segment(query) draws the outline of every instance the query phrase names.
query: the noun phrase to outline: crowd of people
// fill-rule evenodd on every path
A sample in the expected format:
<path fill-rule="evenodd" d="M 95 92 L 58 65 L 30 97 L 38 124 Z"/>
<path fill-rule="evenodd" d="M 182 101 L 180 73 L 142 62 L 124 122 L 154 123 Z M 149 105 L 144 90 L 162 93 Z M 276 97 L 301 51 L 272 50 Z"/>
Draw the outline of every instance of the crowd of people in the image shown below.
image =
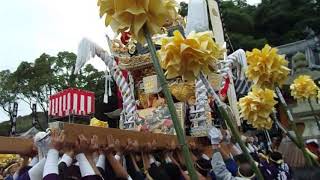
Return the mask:
<path fill-rule="evenodd" d="M 173 142 L 169 142 L 166 149 L 157 149 L 156 141 L 152 142 L 144 143 L 129 139 L 124 143 L 120 143 L 119 140 L 111 136 L 107 137 L 103 146 L 99 145 L 97 136 L 93 136 L 89 139 L 83 135 L 79 135 L 76 141 L 72 145 L 65 143 L 65 135 L 63 131 L 49 130 L 50 131 L 37 133 L 34 138 L 34 150 L 27 155 L 21 155 L 20 161 L 1 171 L 4 180 L 30 180 L 83 179 L 91 180 L 96 179 L 125 179 L 142 180 L 146 179 L 151 180 L 186 180 L 190 179 L 180 148 Z M 250 179 L 257 179 L 256 175 L 251 167 L 249 160 L 244 155 L 238 145 L 231 136 L 228 130 L 220 129 L 214 127 L 207 133 L 211 143 L 211 151 L 209 157 L 205 148 L 190 144 L 191 154 L 195 169 L 199 180 L 213 179 L 217 180 Z M 265 145 L 255 137 L 244 137 L 248 150 L 255 161 L 265 180 L 320 179 L 320 169 L 312 169 L 292 170 L 284 160 L 281 153 L 273 149 L 272 146 Z"/>

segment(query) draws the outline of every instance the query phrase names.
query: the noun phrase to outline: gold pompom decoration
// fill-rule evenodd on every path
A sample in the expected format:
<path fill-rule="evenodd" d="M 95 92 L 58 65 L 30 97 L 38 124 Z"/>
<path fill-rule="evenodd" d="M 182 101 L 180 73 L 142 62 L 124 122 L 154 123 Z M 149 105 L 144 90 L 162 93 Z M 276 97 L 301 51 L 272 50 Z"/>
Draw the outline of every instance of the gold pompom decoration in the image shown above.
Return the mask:
<path fill-rule="evenodd" d="M 106 26 L 110 26 L 114 32 L 120 32 L 129 31 L 132 35 L 134 39 L 143 44 L 144 42 L 144 37 L 143 26 L 146 25 L 151 35 L 156 34 L 161 32 L 161 27 L 169 21 L 173 22 L 177 15 L 176 8 L 175 10 L 176 5 L 175 1 L 171 0 L 98 0 L 98 5 L 100 8 L 100 17 L 103 17 L 105 14 L 105 22 Z"/>
<path fill-rule="evenodd" d="M 315 98 L 318 96 L 319 99 L 319 89 L 310 76 L 306 75 L 300 75 L 300 76 L 296 78 L 290 86 L 291 91 L 291 95 L 297 100 L 300 101 L 306 100 L 310 98 Z"/>
<path fill-rule="evenodd" d="M 264 88 L 274 89 L 275 86 L 280 86 L 284 84 L 288 77 L 289 72 L 288 63 L 283 55 L 279 55 L 277 48 L 271 48 L 267 43 L 262 50 L 257 49 L 253 49 L 252 52 L 248 51 L 246 53 L 247 57 L 248 67 L 246 74 L 249 80 L 253 81 L 254 85 Z"/>
<path fill-rule="evenodd" d="M 165 74 L 168 79 L 176 78 L 181 76 L 183 80 L 190 81 L 194 81 L 202 70 L 206 74 L 210 72 L 210 67 L 214 66 L 217 60 L 223 56 L 224 49 L 214 42 L 212 32 L 207 31 L 198 33 L 192 32 L 185 38 L 180 32 L 176 30 L 173 37 L 163 38 L 160 51 L 158 53 L 161 63 L 162 68 L 166 70 Z"/>
<path fill-rule="evenodd" d="M 262 89 L 258 87 L 254 86 L 251 92 L 250 91 L 246 97 L 240 98 L 239 102 L 241 117 L 248 121 L 249 124 L 252 124 L 253 127 L 259 129 L 269 129 L 271 128 L 273 123 L 270 117 L 269 117 L 272 112 L 274 108 L 274 106 L 278 102 L 274 99 L 275 95 L 274 91 L 269 89 Z"/>
<path fill-rule="evenodd" d="M 187 102 L 190 97 L 195 96 L 195 87 L 194 83 L 189 82 L 185 82 L 183 83 L 175 83 L 171 85 L 169 87 L 172 94 L 176 99 L 182 102 Z"/>

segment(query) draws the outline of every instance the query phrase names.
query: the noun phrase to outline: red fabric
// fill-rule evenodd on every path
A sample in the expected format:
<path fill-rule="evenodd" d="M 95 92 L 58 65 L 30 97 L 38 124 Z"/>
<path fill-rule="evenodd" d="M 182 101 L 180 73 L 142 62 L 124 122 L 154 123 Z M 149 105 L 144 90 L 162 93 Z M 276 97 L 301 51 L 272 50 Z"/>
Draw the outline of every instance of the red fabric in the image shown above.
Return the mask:
<path fill-rule="evenodd" d="M 92 92 L 78 89 L 70 88 L 59 92 L 49 97 L 49 104 L 51 105 L 49 110 L 49 115 L 57 117 L 61 117 L 66 116 L 69 114 L 65 112 L 68 112 L 73 113 L 77 115 L 88 115 L 94 113 L 95 111 L 94 103 L 95 99 L 95 94 Z M 84 112 L 81 112 L 81 95 L 85 96 L 84 97 L 83 108 L 84 106 Z M 88 110 L 88 100 L 89 96 L 91 99 L 91 110 L 89 114 Z M 73 98 L 74 94 L 77 94 L 77 104 L 74 104 Z M 69 108 L 67 103 L 70 101 L 70 106 Z M 77 107 L 76 108 L 75 112 L 73 112 L 74 107 Z M 68 94 L 70 94 L 70 99 L 68 99 Z M 65 96 L 65 100 L 63 100 L 63 96 Z M 61 106 L 60 104 L 61 101 Z"/>
<path fill-rule="evenodd" d="M 129 32 L 122 32 L 121 35 L 120 41 L 121 39 L 121 41 L 124 45 L 128 44 L 129 41 L 131 37 L 131 33 Z"/>
<path fill-rule="evenodd" d="M 314 154 L 320 158 L 320 154 L 319 147 L 316 143 L 310 143 L 306 144 L 307 148 Z M 318 160 L 320 160 L 319 158 Z"/>
<path fill-rule="evenodd" d="M 228 78 L 226 78 L 225 81 L 224 87 L 220 90 L 220 94 L 224 97 L 228 94 L 227 93 L 230 83 L 230 79 Z"/>

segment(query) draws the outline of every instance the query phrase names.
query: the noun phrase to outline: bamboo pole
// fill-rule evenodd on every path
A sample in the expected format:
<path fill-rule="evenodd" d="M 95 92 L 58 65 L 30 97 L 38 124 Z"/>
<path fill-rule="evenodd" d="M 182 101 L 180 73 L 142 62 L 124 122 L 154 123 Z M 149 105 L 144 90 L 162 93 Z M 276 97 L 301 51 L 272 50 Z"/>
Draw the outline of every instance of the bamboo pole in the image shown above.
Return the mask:
<path fill-rule="evenodd" d="M 319 131 L 320 130 L 320 126 L 319 119 L 315 111 L 311 101 L 309 97 L 308 99 L 308 102 L 310 106 L 311 110 L 316 121 L 316 123 L 318 127 Z"/>
<path fill-rule="evenodd" d="M 215 92 L 211 86 L 208 82 L 203 73 L 200 73 L 200 77 L 206 87 L 208 91 L 214 98 L 214 99 L 218 105 L 218 109 L 221 114 L 229 127 L 231 131 L 233 136 L 234 136 L 245 156 L 248 158 L 251 165 L 256 175 L 257 179 L 262 180 L 264 179 L 259 169 L 256 165 L 253 159 L 249 153 L 246 146 L 245 145 L 241 139 L 239 131 L 238 131 L 237 127 L 232 120 L 226 109 L 226 104 L 225 104 L 221 101 L 219 97 Z"/>
<path fill-rule="evenodd" d="M 297 132 L 297 128 L 295 123 L 291 112 L 283 96 L 279 87 L 274 88 L 282 106 L 286 112 L 287 116 L 289 120 L 289 124 L 291 125 L 292 129 L 295 133 L 296 134 L 296 138 L 297 144 L 299 144 L 298 148 L 300 148 L 304 155 L 307 166 L 313 166 L 312 159 L 308 153 L 307 152 L 305 148 L 305 146 L 303 140 L 302 135 Z M 290 138 L 289 135 L 288 137 Z"/>
<path fill-rule="evenodd" d="M 167 82 L 157 56 L 155 47 L 152 41 L 151 35 L 150 34 L 147 28 L 147 26 L 144 26 L 144 32 L 145 38 L 147 42 L 154 68 L 159 79 L 161 87 L 167 102 L 168 108 L 170 112 L 171 116 L 177 136 L 179 142 L 181 146 L 182 151 L 186 165 L 189 175 L 192 180 L 197 180 L 198 178 L 194 167 L 193 164 L 189 150 L 185 137 L 184 132 L 178 120 L 177 113 L 174 104 L 172 96 L 169 90 Z"/>
<path fill-rule="evenodd" d="M 281 130 L 284 134 L 288 136 L 291 141 L 299 148 L 301 149 L 300 143 L 297 140 L 290 132 L 285 129 L 285 126 L 284 128 L 282 124 L 281 124 L 276 116 L 275 112 L 273 110 L 273 115 L 272 113 L 271 117 L 276 124 Z"/>

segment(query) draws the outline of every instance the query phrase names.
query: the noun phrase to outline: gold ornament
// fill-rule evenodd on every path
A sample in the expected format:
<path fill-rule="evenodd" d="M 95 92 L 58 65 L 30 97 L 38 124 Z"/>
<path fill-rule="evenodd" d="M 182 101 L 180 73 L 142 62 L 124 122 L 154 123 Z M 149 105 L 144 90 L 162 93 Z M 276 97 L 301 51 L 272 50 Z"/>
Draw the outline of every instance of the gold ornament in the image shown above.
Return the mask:
<path fill-rule="evenodd" d="M 144 42 L 144 37 L 143 26 L 146 25 L 151 35 L 161 32 L 161 27 L 168 21 L 173 21 L 176 17 L 175 2 L 172 0 L 98 0 L 98 5 L 100 8 L 100 18 L 106 14 L 105 21 L 106 26 L 110 26 L 114 32 L 123 32 L 128 30 L 132 35 L 134 39 L 143 44 Z"/>
<path fill-rule="evenodd" d="M 162 43 L 161 49 L 158 54 L 160 59 L 162 68 L 167 69 L 165 74 L 168 79 L 175 78 L 181 76 L 183 80 L 191 81 L 195 80 L 201 71 L 208 73 L 210 72 L 210 67 L 212 67 L 217 60 L 222 57 L 224 51 L 219 45 L 214 42 L 212 32 L 202 32 L 198 33 L 192 32 L 189 34 L 187 38 L 184 38 L 179 31 L 176 30 L 173 37 L 163 38 Z"/>
<path fill-rule="evenodd" d="M 170 90 L 173 96 L 178 100 L 182 102 L 185 102 L 189 100 L 189 98 L 195 95 L 195 87 L 194 82 L 186 82 L 182 83 L 175 83 L 171 85 L 170 86 Z"/>
<path fill-rule="evenodd" d="M 98 119 L 94 117 L 94 119 L 93 117 L 90 121 L 90 126 L 98 127 L 102 127 L 107 128 L 108 126 L 108 122 L 106 122 L 99 120 Z"/>
<path fill-rule="evenodd" d="M 300 75 L 300 76 L 296 78 L 290 86 L 291 91 L 291 95 L 295 98 L 294 99 L 301 101 L 299 100 L 305 100 L 313 97 L 314 99 L 318 94 L 318 99 L 319 97 L 319 89 L 310 76 L 306 75 Z"/>
<path fill-rule="evenodd" d="M 254 128 L 261 129 L 270 129 L 272 126 L 272 121 L 270 117 L 269 116 L 274 108 L 274 105 L 278 103 L 276 102 L 278 101 L 274 100 L 275 95 L 274 91 L 273 91 L 269 89 L 262 89 L 258 87 L 254 86 L 251 92 L 250 91 L 246 97 L 240 98 L 239 102 L 241 117 L 242 117 L 249 122 L 248 123 L 253 125 Z"/>
<path fill-rule="evenodd" d="M 275 86 L 280 86 L 285 83 L 288 77 L 289 71 L 288 67 L 288 63 L 283 55 L 279 55 L 276 48 L 271 48 L 267 43 L 262 50 L 257 49 L 253 49 L 252 52 L 248 51 L 246 53 L 247 57 L 248 67 L 246 74 L 249 80 L 253 81 L 256 85 L 262 88 L 267 88 L 274 89 Z"/>

